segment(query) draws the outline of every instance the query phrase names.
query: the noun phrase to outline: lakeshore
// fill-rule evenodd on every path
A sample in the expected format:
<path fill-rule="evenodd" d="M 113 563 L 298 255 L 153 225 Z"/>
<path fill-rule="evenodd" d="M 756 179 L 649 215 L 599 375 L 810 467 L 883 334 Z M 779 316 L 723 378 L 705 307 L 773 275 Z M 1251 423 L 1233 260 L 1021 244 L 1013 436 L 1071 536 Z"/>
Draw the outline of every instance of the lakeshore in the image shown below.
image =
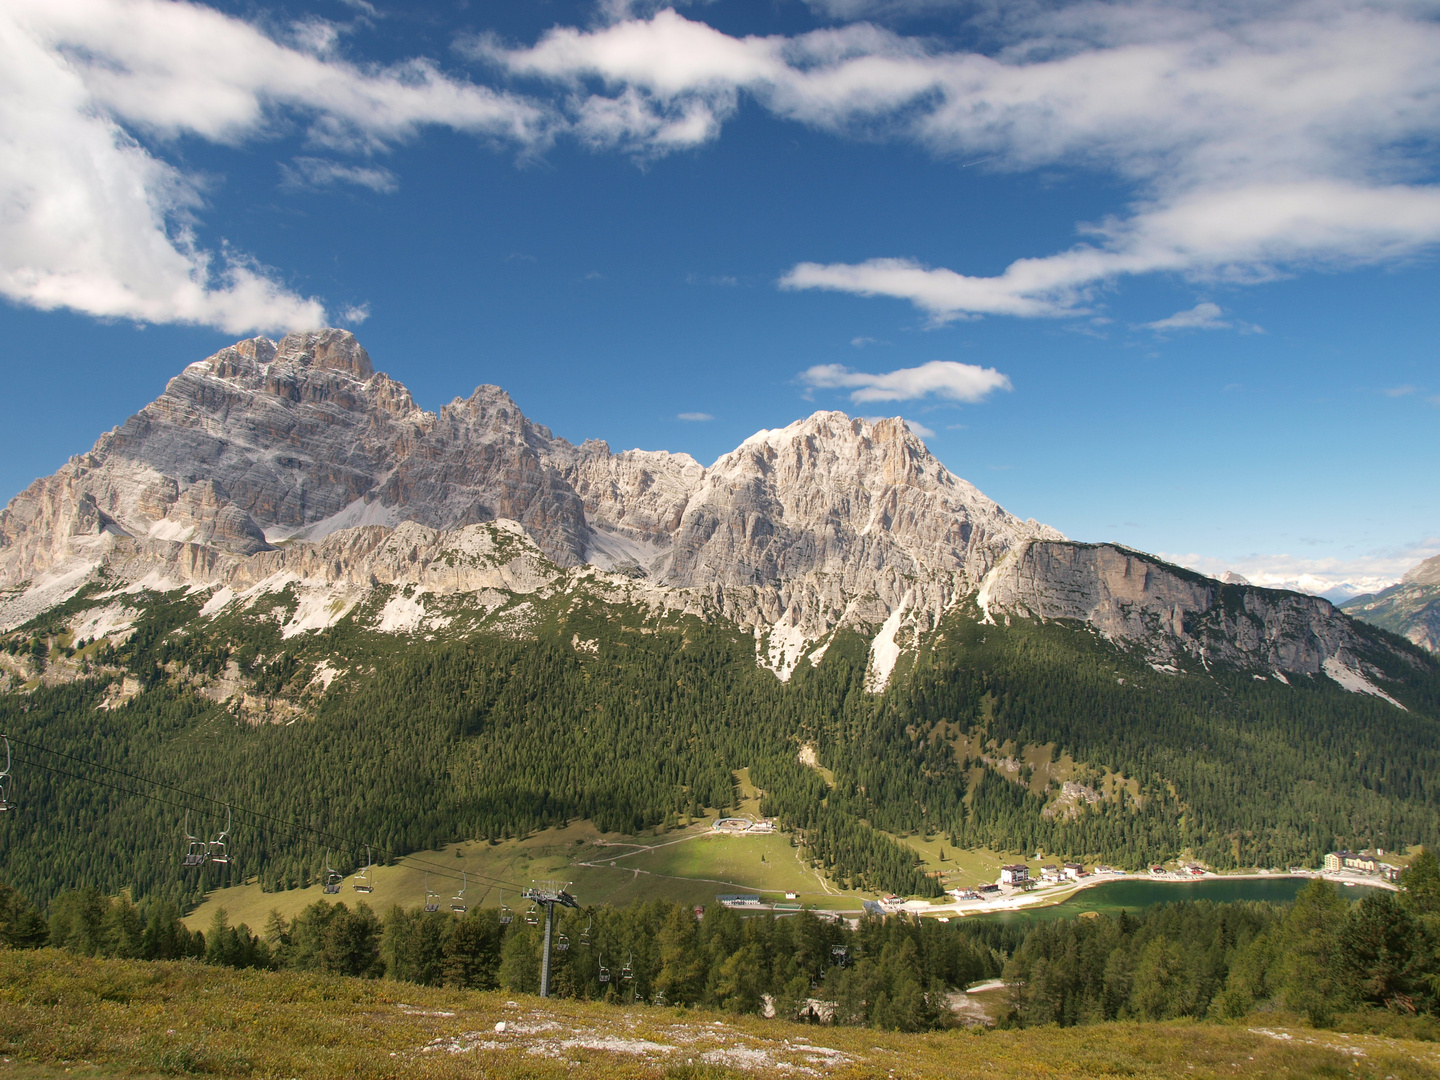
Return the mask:
<path fill-rule="evenodd" d="M 1202 875 L 1100 874 L 1083 879 L 1025 891 L 1014 889 L 992 900 L 953 900 L 943 904 L 916 899 L 886 909 L 929 917 L 949 918 L 1018 913 L 1036 913 L 1044 909 L 1082 906 L 1094 910 L 1109 908 L 1137 908 L 1180 899 L 1240 900 L 1253 899 L 1287 902 L 1310 880 L 1320 878 L 1343 888 L 1396 890 L 1396 886 L 1375 875 L 1330 872 L 1221 874 L 1208 872 Z M 1071 903 L 1088 893 L 1086 905 Z M 1121 895 L 1107 897 L 1105 893 Z"/>

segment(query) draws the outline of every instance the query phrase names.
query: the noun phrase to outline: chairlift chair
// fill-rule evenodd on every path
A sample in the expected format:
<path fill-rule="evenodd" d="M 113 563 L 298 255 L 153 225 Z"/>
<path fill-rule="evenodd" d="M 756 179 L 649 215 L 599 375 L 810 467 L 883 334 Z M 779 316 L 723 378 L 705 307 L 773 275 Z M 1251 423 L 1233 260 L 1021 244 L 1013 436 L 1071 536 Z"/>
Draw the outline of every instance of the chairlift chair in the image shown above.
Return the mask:
<path fill-rule="evenodd" d="M 184 867 L 194 867 L 202 865 L 206 861 L 207 849 L 207 844 L 188 832 L 188 812 L 187 808 L 185 820 L 184 831 L 187 842 L 187 850 L 182 860 Z"/>
<path fill-rule="evenodd" d="M 333 869 L 329 864 L 327 851 L 325 862 L 326 868 L 321 890 L 326 894 L 340 894 L 343 881 L 343 875 Z"/>
<path fill-rule="evenodd" d="M 363 870 L 354 875 L 353 888 L 357 891 L 368 894 L 374 892 L 371 877 L 371 869 L 372 863 L 370 846 L 366 844 L 367 860 Z"/>
<path fill-rule="evenodd" d="M 556 938 L 555 943 L 555 948 L 559 951 L 567 951 L 569 948 L 569 938 L 563 933 L 559 933 Z"/>
<path fill-rule="evenodd" d="M 500 924 L 507 925 L 513 922 L 514 913 L 512 909 L 503 902 L 503 890 L 500 891 L 500 899 L 501 901 L 499 919 Z"/>
<path fill-rule="evenodd" d="M 530 908 L 525 912 L 524 919 L 527 925 L 534 926 L 539 925 L 539 911 L 537 906 L 532 902 Z"/>
<path fill-rule="evenodd" d="M 231 815 L 230 808 L 227 804 L 227 825 L 215 838 L 206 844 L 206 857 L 213 863 L 224 865 L 228 865 L 231 860 L 227 850 L 226 843 L 231 827 Z"/>
<path fill-rule="evenodd" d="M 456 895 L 452 897 L 451 910 L 458 913 L 465 913 L 468 909 L 465 899 L 465 894 L 468 884 L 465 871 L 462 869 L 462 887 Z"/>
<path fill-rule="evenodd" d="M 623 965 L 620 973 L 622 981 L 628 982 L 633 980 L 634 976 L 633 967 L 633 952 L 627 951 L 627 962 Z"/>
<path fill-rule="evenodd" d="M 593 916 L 587 921 L 587 925 L 581 932 L 579 939 L 579 944 L 584 947 L 588 947 L 592 945 L 592 938 Z"/>
<path fill-rule="evenodd" d="M 12 761 L 9 741 L 7 736 L 0 735 L 4 742 L 6 757 L 6 765 L 4 771 L 0 773 L 0 811 L 7 811 L 14 806 L 5 796 L 5 786 L 8 782 Z"/>
<path fill-rule="evenodd" d="M 430 890 L 428 883 L 428 870 L 425 874 L 425 901 L 424 910 L 428 913 L 439 911 L 439 895 Z"/>
<path fill-rule="evenodd" d="M 598 979 L 602 984 L 611 982 L 611 975 L 610 970 L 603 964 L 603 953 L 600 958 Z"/>

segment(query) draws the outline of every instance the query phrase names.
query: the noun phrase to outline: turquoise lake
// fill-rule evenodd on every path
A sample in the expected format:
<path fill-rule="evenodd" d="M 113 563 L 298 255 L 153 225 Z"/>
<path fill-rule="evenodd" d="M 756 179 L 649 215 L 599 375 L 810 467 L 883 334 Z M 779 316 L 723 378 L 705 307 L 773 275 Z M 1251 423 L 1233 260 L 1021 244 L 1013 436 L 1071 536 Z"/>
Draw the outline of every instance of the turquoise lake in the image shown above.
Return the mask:
<path fill-rule="evenodd" d="M 1089 910 L 1113 915 L 1123 909 L 1134 911 L 1158 904 L 1192 900 L 1208 900 L 1213 902 L 1258 901 L 1285 903 L 1292 902 L 1310 878 L 1277 876 L 1268 878 L 1227 879 L 1216 878 L 1187 882 L 1154 881 L 1141 878 L 1123 878 L 1086 888 L 1060 904 L 1026 910 L 969 916 L 1006 921 L 1032 921 L 1075 917 Z M 1346 886 L 1336 883 L 1335 888 L 1348 899 L 1356 900 L 1377 889 L 1367 886 Z"/>

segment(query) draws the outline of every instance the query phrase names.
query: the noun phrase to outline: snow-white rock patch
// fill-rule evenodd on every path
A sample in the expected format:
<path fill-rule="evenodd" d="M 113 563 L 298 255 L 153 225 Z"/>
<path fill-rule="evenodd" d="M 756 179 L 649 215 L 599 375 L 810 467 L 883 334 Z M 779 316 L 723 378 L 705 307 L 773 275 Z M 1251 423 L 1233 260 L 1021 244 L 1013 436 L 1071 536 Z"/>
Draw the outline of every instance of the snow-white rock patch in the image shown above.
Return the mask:
<path fill-rule="evenodd" d="M 394 528 L 403 519 L 398 508 L 384 506 L 377 500 L 367 502 L 362 498 L 354 501 L 331 516 L 305 526 L 271 526 L 264 529 L 264 535 L 267 542 L 273 544 L 289 540 L 302 540 L 317 542 L 339 530 L 372 525 Z"/>
<path fill-rule="evenodd" d="M 1325 674 L 1348 691 L 1376 696 L 1388 702 L 1403 711 L 1408 711 L 1404 706 L 1371 682 L 1360 672 L 1345 665 L 1336 657 L 1326 657 L 1323 666 Z"/>
<path fill-rule="evenodd" d="M 75 639 L 86 639 L 97 640 L 132 629 L 135 619 L 139 617 L 139 612 L 120 603 L 111 603 L 101 608 L 86 610 L 69 623 Z"/>
<path fill-rule="evenodd" d="M 199 616 L 206 618 L 212 618 L 216 615 L 235 598 L 236 594 L 229 586 L 223 586 L 216 590 L 200 609 Z"/>
<path fill-rule="evenodd" d="M 761 666 L 773 671 L 782 682 L 788 682 L 804 652 L 808 642 L 799 614 L 792 609 L 771 628 L 767 637 L 763 639 L 764 652 L 757 651 L 757 658 Z"/>
<path fill-rule="evenodd" d="M 409 634 L 419 630 L 428 613 L 422 600 L 428 591 L 421 587 L 412 594 L 406 591 L 398 592 L 387 601 L 372 624 L 374 629 L 382 633 L 399 634 Z"/>
<path fill-rule="evenodd" d="M 301 590 L 299 602 L 293 615 L 281 626 L 281 639 L 288 639 L 309 631 L 328 629 L 344 617 L 358 603 L 358 598 L 350 594 L 323 587 L 314 587 Z"/>
<path fill-rule="evenodd" d="M 870 651 L 871 659 L 870 671 L 867 676 L 867 690 L 873 693 L 881 692 L 887 684 L 901 653 L 901 647 L 896 638 L 913 593 L 907 592 L 900 604 L 887 618 L 872 642 Z"/>

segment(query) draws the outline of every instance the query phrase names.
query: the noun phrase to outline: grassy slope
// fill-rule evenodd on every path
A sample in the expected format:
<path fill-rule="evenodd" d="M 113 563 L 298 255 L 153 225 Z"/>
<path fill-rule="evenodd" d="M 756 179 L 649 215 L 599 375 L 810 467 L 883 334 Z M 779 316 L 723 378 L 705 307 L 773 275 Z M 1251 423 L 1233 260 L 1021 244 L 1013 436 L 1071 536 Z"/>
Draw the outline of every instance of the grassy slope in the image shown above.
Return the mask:
<path fill-rule="evenodd" d="M 600 833 L 586 821 L 491 845 L 483 841 L 451 845 L 439 851 L 420 852 L 400 865 L 375 867 L 373 871 L 374 892 L 368 895 L 355 892 L 348 877 L 338 899 L 350 904 L 362 900 L 381 913 L 395 904 L 417 908 L 425 898 L 425 864 L 457 876 L 462 867 L 471 876 L 467 896 L 470 906 L 500 906 L 500 888 L 486 885 L 485 877 L 527 885 L 535 878 L 573 881 L 572 891 L 583 904 L 625 904 L 636 899 L 662 898 L 696 904 L 713 905 L 717 894 L 754 891 L 781 901 L 786 890 L 798 890 L 804 903 L 856 912 L 871 894 L 842 890 L 801 864 L 787 835 L 711 836 L 709 818 L 684 829 L 640 838 Z M 318 885 L 268 894 L 253 883 L 214 891 L 185 920 L 192 928 L 205 929 L 217 907 L 224 907 L 232 924 L 244 923 L 258 931 L 272 909 L 289 918 L 324 895 Z M 441 895 L 441 907 L 447 907 L 460 881 L 432 872 L 429 887 Z M 515 891 L 507 889 L 504 902 L 519 909 Z"/>
<path fill-rule="evenodd" d="M 976 1030 L 904 1035 L 869 1030 L 814 1027 L 696 1011 L 615 1006 L 290 973 L 237 972 L 191 964 L 83 960 L 54 951 L 17 952 L 0 950 L 0 1053 L 31 1065 L 0 1065 L 0 1076 L 25 1080 L 56 1075 L 38 1065 L 66 1065 L 83 1074 L 137 1077 L 159 1073 L 227 1076 L 346 1077 L 352 1080 L 447 1080 L 464 1076 L 707 1078 L 794 1075 L 798 1068 L 826 1077 L 965 1078 L 1095 1077 L 1284 1078 L 1335 1076 L 1429 1080 L 1440 1077 L 1440 1050 L 1432 1044 L 1370 1036 L 1199 1023 L 1117 1024 L 1008 1032 Z"/>

